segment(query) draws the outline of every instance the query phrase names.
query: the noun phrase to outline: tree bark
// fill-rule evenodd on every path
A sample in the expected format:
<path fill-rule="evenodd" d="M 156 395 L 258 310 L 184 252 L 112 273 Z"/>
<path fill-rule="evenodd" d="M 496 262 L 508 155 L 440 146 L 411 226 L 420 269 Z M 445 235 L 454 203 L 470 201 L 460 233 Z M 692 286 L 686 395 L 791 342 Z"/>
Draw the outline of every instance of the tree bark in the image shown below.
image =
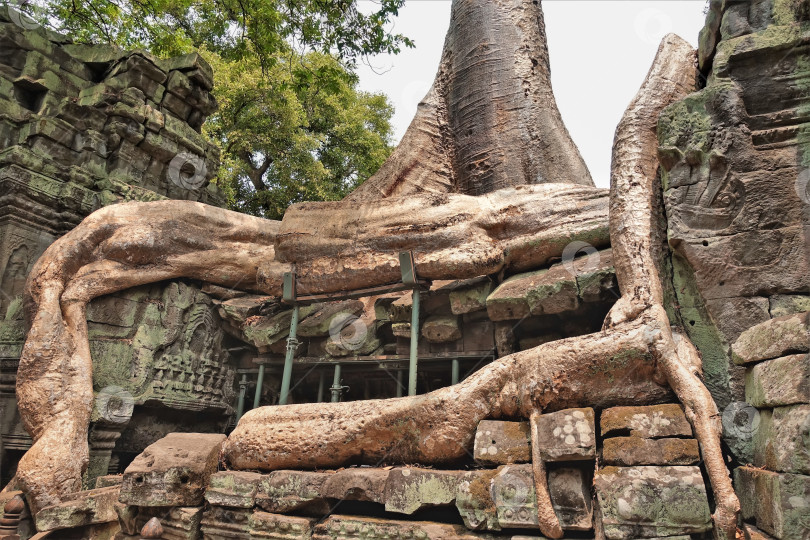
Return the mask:
<path fill-rule="evenodd" d="M 449 27 L 439 68 L 433 86 L 419 106 L 415 117 L 397 149 L 381 170 L 346 198 L 353 203 L 424 192 L 478 195 L 521 184 L 565 183 L 593 186 L 592 178 L 558 111 L 550 80 L 550 67 L 541 2 L 530 0 L 454 0 Z"/>
<path fill-rule="evenodd" d="M 417 273 L 433 279 L 455 279 L 503 269 L 519 270 L 546 263 L 573 240 L 606 243 L 604 191 L 589 187 L 552 184 L 501 189 L 481 197 L 435 193 L 361 204 L 305 204 L 294 207 L 280 224 L 184 201 L 121 204 L 98 211 L 50 247 L 35 266 L 25 291 L 32 325 L 21 358 L 17 384 L 21 416 L 35 443 L 19 464 L 17 481 L 27 494 L 33 513 L 78 489 L 87 459 L 87 429 L 92 403 L 92 370 L 84 308 L 93 298 L 137 285 L 183 276 L 229 287 L 279 294 L 282 273 L 296 267 L 305 292 L 316 293 L 388 283 L 399 277 L 395 256 L 404 249 L 417 250 Z M 226 443 L 226 457 L 235 468 L 263 469 L 333 467 L 351 463 L 408 462 L 437 463 L 455 460 L 468 451 L 478 422 L 487 417 L 529 418 L 537 413 L 578 406 L 602 407 L 659 402 L 675 391 L 694 426 L 718 505 L 714 518 L 719 533 L 733 539 L 739 507 L 722 457 L 716 407 L 700 378 L 698 353 L 677 328 L 673 330 L 663 308 L 655 221 L 660 214 L 655 186 L 657 168 L 655 127 L 661 110 L 695 88 L 694 51 L 681 39 L 669 35 L 663 42 L 649 75 L 618 129 L 614 149 L 611 233 L 622 298 L 608 315 L 602 332 L 549 343 L 499 359 L 459 384 L 418 397 L 346 403 L 262 407 L 246 414 Z M 557 538 L 561 527 L 546 497 L 540 497 L 543 534 Z M 506 175 L 492 184 L 483 176 L 471 179 L 472 192 L 511 182 Z M 481 3 L 456 0 L 456 15 Z M 521 1 L 509 15 L 537 13 Z M 600 382 L 599 373 L 610 373 L 613 382 Z"/>

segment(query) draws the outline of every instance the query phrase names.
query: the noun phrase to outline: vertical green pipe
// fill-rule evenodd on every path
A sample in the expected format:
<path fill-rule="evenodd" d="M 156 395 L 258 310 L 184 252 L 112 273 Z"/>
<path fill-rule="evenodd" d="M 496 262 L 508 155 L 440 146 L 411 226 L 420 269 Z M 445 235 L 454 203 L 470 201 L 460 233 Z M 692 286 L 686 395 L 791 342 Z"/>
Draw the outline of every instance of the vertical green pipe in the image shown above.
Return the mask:
<path fill-rule="evenodd" d="M 459 358 L 453 358 L 451 365 L 451 384 L 454 385 L 459 382 Z"/>
<path fill-rule="evenodd" d="M 319 373 L 319 381 L 318 386 L 317 397 L 316 402 L 319 403 L 323 402 L 323 398 L 325 383 L 325 375 L 323 369 Z"/>
<path fill-rule="evenodd" d="M 244 413 L 244 408 L 246 395 L 247 381 L 247 374 L 243 373 L 239 385 L 240 388 L 237 406 L 236 417 L 236 422 L 238 423 Z"/>
<path fill-rule="evenodd" d="M 396 393 L 396 397 L 402 397 L 403 395 L 403 370 L 399 369 L 398 371 L 397 369 L 397 380 Z"/>
<path fill-rule="evenodd" d="M 339 402 L 342 388 L 341 383 L 341 364 L 337 363 L 334 370 L 333 386 L 331 388 L 331 401 L 334 403 Z"/>
<path fill-rule="evenodd" d="M 254 397 L 253 407 L 254 409 L 259 407 L 264 378 L 265 370 L 265 364 L 261 363 L 259 367 L 258 377 L 257 378 L 256 389 Z"/>
<path fill-rule="evenodd" d="M 414 288 L 412 296 L 411 336 L 410 340 L 410 358 L 408 388 L 408 395 L 412 396 L 416 395 L 417 383 L 418 344 L 419 330 L 420 290 L 418 288 Z"/>
<path fill-rule="evenodd" d="M 286 356 L 283 371 L 280 396 L 279 405 L 286 405 L 288 400 L 290 389 L 294 355 L 297 348 L 297 329 L 299 317 L 299 309 L 297 303 L 293 308 L 289 336 L 287 342 Z"/>

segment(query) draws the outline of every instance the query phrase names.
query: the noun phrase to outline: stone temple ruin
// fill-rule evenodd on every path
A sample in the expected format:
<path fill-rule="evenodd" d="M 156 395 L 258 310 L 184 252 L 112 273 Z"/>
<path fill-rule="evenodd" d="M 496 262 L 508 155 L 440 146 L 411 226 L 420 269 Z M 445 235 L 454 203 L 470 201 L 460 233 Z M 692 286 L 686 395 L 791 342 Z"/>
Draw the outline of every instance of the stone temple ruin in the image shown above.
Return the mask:
<path fill-rule="evenodd" d="M 675 36 L 666 37 L 647 78 L 616 131 L 611 190 L 596 189 L 553 104 L 540 6 L 528 1 L 453 0 L 453 19 L 438 77 L 402 142 L 382 170 L 343 202 L 294 204 L 279 224 L 227 211 L 214 183 L 219 156 L 199 131 L 215 107 L 212 70 L 197 54 L 161 60 L 142 52 L 76 44 L 4 11 L 0 16 L 0 476 L 3 482 L 0 538 L 477 539 L 810 539 L 810 177 L 806 161 L 810 26 L 808 3 L 794 0 L 712 0 L 697 52 Z M 481 46 L 478 24 L 492 30 L 488 60 L 510 67 L 503 79 L 488 86 L 463 59 Z"/>

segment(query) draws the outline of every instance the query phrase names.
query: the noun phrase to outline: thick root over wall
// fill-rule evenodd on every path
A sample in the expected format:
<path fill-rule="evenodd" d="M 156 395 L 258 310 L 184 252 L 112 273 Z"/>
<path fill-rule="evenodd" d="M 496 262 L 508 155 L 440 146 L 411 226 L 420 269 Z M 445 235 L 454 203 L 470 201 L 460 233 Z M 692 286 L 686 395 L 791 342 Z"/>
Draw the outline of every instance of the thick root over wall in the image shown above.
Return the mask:
<path fill-rule="evenodd" d="M 297 205 L 280 224 L 188 202 L 173 201 L 113 206 L 97 212 L 49 248 L 36 265 L 25 292 L 32 324 L 20 363 L 17 391 L 22 419 L 36 442 L 19 464 L 17 484 L 24 489 L 34 512 L 80 489 L 81 475 L 87 463 L 87 432 L 92 404 L 92 369 L 85 318 L 85 306 L 93 298 L 145 283 L 184 277 L 236 288 L 279 294 L 281 274 L 295 266 L 302 292 L 315 293 L 383 284 L 397 280 L 396 253 L 414 248 L 419 275 L 434 279 L 458 278 L 542 266 L 574 240 L 584 240 L 598 246 L 607 244 L 605 191 L 583 186 L 552 184 L 512 188 L 481 196 L 426 194 L 350 208 L 333 203 Z M 360 402 L 259 408 L 245 415 L 227 442 L 226 456 L 232 467 L 262 469 L 335 467 L 349 463 L 407 462 L 438 463 L 459 457 L 469 449 L 478 421 L 488 417 L 535 417 L 539 412 L 586 405 L 599 407 L 660 402 L 674 391 L 694 426 L 717 503 L 715 522 L 720 535 L 733 539 L 739 507 L 722 457 L 717 409 L 699 377 L 700 358 L 691 343 L 671 326 L 663 307 L 658 267 L 659 245 L 653 223 L 661 213 L 654 184 L 657 165 L 655 128 L 660 110 L 695 89 L 694 51 L 678 37 L 665 38 L 648 78 L 618 128 L 614 153 L 610 232 L 622 296 L 599 333 L 550 343 L 500 359 L 458 385 L 417 397 Z M 558 539 L 563 533 L 548 500 L 543 463 L 534 459 L 542 533 Z M 601 374 L 609 374 L 615 382 L 599 384 Z"/>

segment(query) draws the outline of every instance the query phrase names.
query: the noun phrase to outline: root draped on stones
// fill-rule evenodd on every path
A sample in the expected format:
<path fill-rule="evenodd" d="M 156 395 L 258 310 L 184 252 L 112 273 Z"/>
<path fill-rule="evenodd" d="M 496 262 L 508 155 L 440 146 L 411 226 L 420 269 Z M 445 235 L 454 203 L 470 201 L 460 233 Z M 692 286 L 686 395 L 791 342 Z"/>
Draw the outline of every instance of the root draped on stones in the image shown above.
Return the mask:
<path fill-rule="evenodd" d="M 171 201 L 115 205 L 98 211 L 50 247 L 36 264 L 26 286 L 26 307 L 31 323 L 18 370 L 17 391 L 21 416 L 35 443 L 19 463 L 15 484 L 24 489 L 33 513 L 78 490 L 88 459 L 87 432 L 92 406 L 92 367 L 84 312 L 91 299 L 142 284 L 183 277 L 230 287 L 279 295 L 282 273 L 295 267 L 303 290 L 313 293 L 384 284 L 397 279 L 396 253 L 414 248 L 419 276 L 431 279 L 453 279 L 540 266 L 561 255 L 566 242 L 581 240 L 605 247 L 608 234 L 605 191 L 571 183 L 510 187 L 478 196 L 410 190 L 407 198 L 365 202 L 367 193 L 349 205 L 322 202 L 297 205 L 280 224 L 194 203 Z M 694 51 L 682 39 L 667 35 L 644 84 L 617 129 L 612 170 L 609 234 L 622 296 L 608 315 L 602 332 L 552 342 L 496 360 L 457 385 L 416 397 L 329 404 L 310 404 L 257 408 L 244 416 L 226 443 L 226 458 L 232 467 L 256 469 L 335 467 L 351 463 L 406 462 L 443 463 L 467 453 L 479 421 L 486 418 L 535 418 L 539 413 L 572 407 L 653 404 L 677 395 L 694 427 L 716 500 L 715 527 L 720 537 L 734 538 L 739 508 L 721 452 L 719 414 L 700 376 L 700 356 L 682 331 L 672 325 L 664 309 L 660 270 L 662 234 L 654 225 L 661 212 L 656 186 L 657 156 L 656 123 L 661 110 L 695 89 Z M 548 499 L 542 461 L 535 455 L 534 464 L 542 533 L 558 539 L 563 532 Z"/>

